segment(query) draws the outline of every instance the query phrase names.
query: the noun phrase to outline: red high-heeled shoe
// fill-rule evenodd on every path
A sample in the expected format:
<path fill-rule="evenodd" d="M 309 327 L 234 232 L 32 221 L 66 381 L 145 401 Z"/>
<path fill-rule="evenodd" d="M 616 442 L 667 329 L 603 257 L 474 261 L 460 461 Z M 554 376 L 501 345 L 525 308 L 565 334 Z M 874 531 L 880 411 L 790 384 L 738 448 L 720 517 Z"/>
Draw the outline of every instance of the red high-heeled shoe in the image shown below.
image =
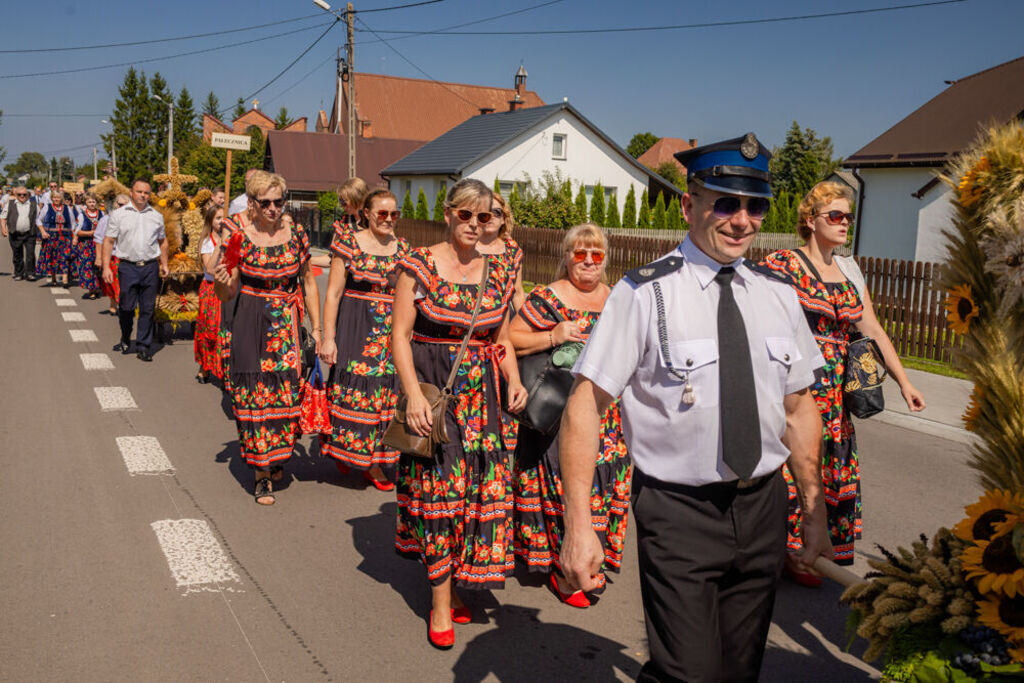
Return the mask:
<path fill-rule="evenodd" d="M 471 613 L 468 607 L 463 606 L 456 608 L 452 608 L 452 619 L 454 623 L 463 624 L 471 623 L 472 619 Z"/>
<path fill-rule="evenodd" d="M 428 620 L 428 639 L 431 645 L 439 649 L 451 649 L 454 644 L 455 637 L 453 628 L 443 631 L 434 631 L 432 628 L 432 615 L 433 611 L 431 610 Z"/>
<path fill-rule="evenodd" d="M 365 480 L 379 490 L 385 492 L 394 490 L 395 484 L 387 480 L 378 480 L 371 475 L 368 471 L 364 471 L 363 476 Z"/>
<path fill-rule="evenodd" d="M 551 572 L 549 586 L 562 603 L 575 607 L 583 609 L 589 607 L 591 603 L 581 589 L 570 594 L 563 593 L 559 588 L 555 574 Z"/>

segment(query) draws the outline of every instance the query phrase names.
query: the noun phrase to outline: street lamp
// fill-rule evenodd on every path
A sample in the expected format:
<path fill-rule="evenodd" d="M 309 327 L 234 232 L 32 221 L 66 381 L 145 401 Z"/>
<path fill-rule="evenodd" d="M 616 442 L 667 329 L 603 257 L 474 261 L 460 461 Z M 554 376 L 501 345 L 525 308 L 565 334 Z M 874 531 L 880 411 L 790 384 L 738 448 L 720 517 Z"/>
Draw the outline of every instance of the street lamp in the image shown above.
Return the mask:
<path fill-rule="evenodd" d="M 167 174 L 172 174 L 171 165 L 171 160 L 173 156 L 174 105 L 174 103 L 172 99 L 165 100 L 157 94 L 153 94 L 153 97 L 168 106 L 169 115 L 168 144 Z"/>
<path fill-rule="evenodd" d="M 117 179 L 116 145 L 116 129 L 113 123 L 106 119 L 104 119 L 100 122 L 111 125 L 112 129 L 112 133 L 110 138 L 112 150 L 112 166 L 113 178 Z"/>

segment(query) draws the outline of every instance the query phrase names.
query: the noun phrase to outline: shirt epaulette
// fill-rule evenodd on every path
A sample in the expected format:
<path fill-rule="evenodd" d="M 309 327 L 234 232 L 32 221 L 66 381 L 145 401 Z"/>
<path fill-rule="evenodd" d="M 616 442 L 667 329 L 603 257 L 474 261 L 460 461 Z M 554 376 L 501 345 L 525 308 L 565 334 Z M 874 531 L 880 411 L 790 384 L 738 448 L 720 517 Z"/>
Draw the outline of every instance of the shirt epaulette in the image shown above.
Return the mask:
<path fill-rule="evenodd" d="M 784 274 L 769 267 L 763 264 L 757 263 L 749 259 L 744 259 L 744 265 L 751 270 L 766 277 L 788 284 L 789 282 Z"/>
<path fill-rule="evenodd" d="M 633 282 L 637 284 L 642 284 L 665 276 L 676 271 L 684 265 L 685 259 L 681 256 L 676 255 L 656 261 L 634 269 L 627 271 L 625 275 Z"/>

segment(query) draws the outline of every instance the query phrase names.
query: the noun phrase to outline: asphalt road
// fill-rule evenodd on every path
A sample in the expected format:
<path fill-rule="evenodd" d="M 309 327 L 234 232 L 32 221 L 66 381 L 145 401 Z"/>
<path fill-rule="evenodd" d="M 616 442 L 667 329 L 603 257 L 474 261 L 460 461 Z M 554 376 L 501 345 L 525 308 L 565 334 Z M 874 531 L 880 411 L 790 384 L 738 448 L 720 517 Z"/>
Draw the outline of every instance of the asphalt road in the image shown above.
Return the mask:
<path fill-rule="evenodd" d="M 465 594 L 476 620 L 456 630 L 457 645 L 449 652 L 434 651 L 424 637 L 430 595 L 422 566 L 393 554 L 395 496 L 367 488 L 357 476 L 341 477 L 331 463 L 303 447 L 289 464 L 286 483 L 274 507 L 257 507 L 250 496 L 251 474 L 239 460 L 230 410 L 215 387 L 195 384 L 191 341 L 159 348 L 151 365 L 109 351 L 118 338 L 117 324 L 102 302 L 83 301 L 76 287 L 69 296 L 10 278 L 10 249 L 4 239 L 0 247 L 1 451 L 0 524 L 0 679 L 7 681 L 88 680 L 232 680 L 255 681 L 402 680 L 629 680 L 638 673 L 646 648 L 632 538 L 621 573 L 593 608 L 581 611 L 559 604 L 536 577 L 520 574 L 501 591 Z M 908 544 L 918 533 L 954 523 L 980 490 L 966 464 L 967 446 L 868 420 L 857 425 L 863 464 L 865 538 L 858 546 L 857 572 L 877 553 L 873 544 Z M 844 650 L 845 610 L 838 605 L 839 587 L 808 590 L 787 583 L 781 588 L 762 679 L 766 681 L 862 681 L 878 674 Z M 135 402 L 133 409 L 102 409 L 97 391 Z M 64 320 L 63 313 L 82 313 L 81 320 Z M 106 362 L 110 369 L 86 369 Z"/>

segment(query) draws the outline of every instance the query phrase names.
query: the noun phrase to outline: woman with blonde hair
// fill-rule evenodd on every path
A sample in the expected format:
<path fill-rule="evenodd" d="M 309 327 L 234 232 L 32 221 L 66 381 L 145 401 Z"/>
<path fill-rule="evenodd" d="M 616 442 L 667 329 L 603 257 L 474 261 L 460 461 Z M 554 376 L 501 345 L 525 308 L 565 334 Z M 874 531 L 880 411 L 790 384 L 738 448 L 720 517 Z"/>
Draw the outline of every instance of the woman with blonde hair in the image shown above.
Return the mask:
<path fill-rule="evenodd" d="M 506 275 L 476 249 L 485 226 L 492 220 L 492 191 L 480 181 L 465 178 L 450 188 L 444 205 L 448 240 L 429 247 L 411 250 L 399 265 L 392 321 L 392 356 L 406 401 L 406 425 L 418 435 L 430 435 L 433 424 L 431 406 L 420 387 L 421 381 L 444 388 L 453 368 L 458 367 L 444 419 L 449 442 L 439 446 L 430 460 L 404 454 L 399 459 L 397 489 L 399 509 L 395 549 L 419 557 L 425 565 L 432 592 L 432 608 L 428 622 L 428 639 L 433 646 L 447 650 L 455 643 L 452 622 L 468 623 L 472 617 L 455 591 L 456 586 L 472 589 L 500 589 L 513 570 L 511 473 L 508 466 L 509 449 L 503 436 L 511 419 L 503 410 L 519 412 L 527 401 L 508 336 L 508 306 L 513 293 Z M 468 345 L 459 365 L 455 366 L 456 355 L 468 331 Z M 508 402 L 503 406 L 498 377 L 506 378 Z M 479 297 L 479 311 L 474 324 L 473 311 Z"/>
<path fill-rule="evenodd" d="M 346 231 L 352 231 L 357 229 L 362 221 L 361 213 L 366 197 L 371 191 L 364 180 L 358 177 L 351 177 L 337 190 L 340 206 L 344 212 L 343 216 L 334 222 L 332 226 L 336 235 L 339 230 Z"/>
<path fill-rule="evenodd" d="M 511 317 L 521 309 L 526 298 L 522 280 L 522 262 L 524 253 L 521 247 L 512 237 L 512 231 L 515 226 L 511 208 L 500 193 L 492 192 L 491 210 L 493 217 L 491 221 L 483 227 L 483 234 L 477 247 L 480 253 L 496 256 L 494 264 L 503 270 L 513 291 Z"/>
<path fill-rule="evenodd" d="M 854 217 L 851 210 L 852 192 L 846 187 L 833 182 L 822 182 L 814 186 L 799 204 L 797 231 L 806 244 L 794 250 L 783 249 L 769 255 L 761 262 L 778 278 L 789 283 L 796 292 L 826 364 L 816 371 L 816 380 L 811 389 L 823 421 L 821 460 L 829 529 L 837 564 L 853 564 L 854 544 L 862 530 L 859 460 L 853 423 L 843 404 L 843 381 L 847 360 L 847 345 L 857 333 L 873 338 L 878 344 L 889 372 L 898 383 L 909 410 L 916 412 L 925 408 L 924 396 L 910 382 L 895 349 L 875 315 L 863 275 L 854 259 L 833 255 L 835 249 L 846 244 Z M 789 516 L 788 543 L 791 555 L 801 550 L 801 513 L 794 480 L 785 466 L 783 471 L 789 486 Z M 787 559 L 784 573 L 799 584 L 814 587 L 821 585 L 820 577 L 800 571 L 795 560 Z"/>
<path fill-rule="evenodd" d="M 313 337 L 318 349 L 320 342 L 320 318 L 318 286 L 309 262 L 310 241 L 301 226 L 285 227 L 281 221 L 287 186 L 280 175 L 257 170 L 246 180 L 247 210 L 227 219 L 230 232 L 241 231 L 241 244 L 236 267 L 229 271 L 223 255 L 214 271 L 216 293 L 223 303 L 235 299 L 230 342 L 230 390 L 238 431 L 241 456 L 255 473 L 254 498 L 259 505 L 272 505 L 275 501 L 273 482 L 283 479 L 283 463 L 291 457 L 297 437 L 303 372 L 301 361 L 299 329 L 301 325 L 299 278 L 305 286 L 305 304 L 313 329 Z"/>
<path fill-rule="evenodd" d="M 588 223 L 570 228 L 563 239 L 561 260 L 555 282 L 532 289 L 523 307 L 510 326 L 510 336 L 519 357 L 555 349 L 578 354 L 598 320 L 610 290 L 606 282 L 607 237 L 597 225 Z M 551 591 L 564 603 L 581 609 L 591 604 L 584 592 L 573 591 L 560 570 L 559 557 L 564 530 L 562 490 L 557 437 L 547 437 L 521 425 L 514 477 L 515 509 L 515 551 L 531 571 L 548 572 Z M 604 547 L 605 556 L 597 592 L 603 591 L 605 583 L 604 572 L 620 570 L 627 524 L 633 465 L 623 438 L 619 402 L 615 400 L 602 416 L 600 446 L 591 495 L 592 524 Z"/>
<path fill-rule="evenodd" d="M 194 358 L 199 366 L 196 376 L 196 381 L 201 384 L 208 383 L 210 375 L 223 380 L 222 365 L 218 350 L 218 337 L 220 330 L 221 304 L 214 291 L 214 271 L 219 259 L 220 247 L 223 243 L 222 233 L 224 216 L 224 208 L 210 201 L 204 211 L 204 225 L 199 238 L 201 263 L 204 273 L 199 292 L 199 306 L 195 325 L 194 342 Z"/>

